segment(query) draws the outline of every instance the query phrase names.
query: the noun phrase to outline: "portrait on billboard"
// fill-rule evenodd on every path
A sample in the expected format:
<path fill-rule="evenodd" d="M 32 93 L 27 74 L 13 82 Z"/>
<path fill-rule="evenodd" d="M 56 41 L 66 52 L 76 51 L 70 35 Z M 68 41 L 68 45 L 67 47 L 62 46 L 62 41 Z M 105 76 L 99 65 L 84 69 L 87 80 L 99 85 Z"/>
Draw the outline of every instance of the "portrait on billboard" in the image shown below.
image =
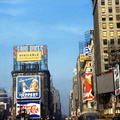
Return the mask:
<path fill-rule="evenodd" d="M 28 115 L 30 115 L 28 116 L 32 119 L 33 118 L 40 118 L 41 116 L 41 111 L 40 107 L 41 109 L 40 105 L 40 101 L 17 101 L 16 108 L 16 115 L 19 116 L 23 114 L 24 113 Z"/>
<path fill-rule="evenodd" d="M 92 73 L 86 73 L 81 77 L 82 83 L 82 93 L 83 101 L 90 100 L 91 100 L 95 97 L 92 95 Z"/>
<path fill-rule="evenodd" d="M 18 76 L 16 80 L 16 90 L 17 94 L 16 92 L 17 95 L 16 95 L 18 99 L 22 99 L 33 98 L 40 98 L 40 76 Z"/>

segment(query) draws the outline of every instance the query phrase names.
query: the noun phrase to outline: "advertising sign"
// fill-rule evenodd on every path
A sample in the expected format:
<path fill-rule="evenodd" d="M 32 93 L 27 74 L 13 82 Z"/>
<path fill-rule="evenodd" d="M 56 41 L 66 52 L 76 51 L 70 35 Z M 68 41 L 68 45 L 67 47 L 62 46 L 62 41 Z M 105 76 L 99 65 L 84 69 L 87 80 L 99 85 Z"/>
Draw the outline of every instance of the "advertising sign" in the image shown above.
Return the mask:
<path fill-rule="evenodd" d="M 17 99 L 21 99 L 36 98 L 40 98 L 40 93 L 41 95 L 40 90 L 41 92 L 40 87 L 40 76 L 18 76 L 16 79 L 16 95 Z"/>
<path fill-rule="evenodd" d="M 85 56 L 85 54 L 80 54 L 80 62 L 84 62 L 86 60 L 91 60 L 93 58 L 90 56 Z"/>
<path fill-rule="evenodd" d="M 41 55 L 42 57 L 41 51 L 37 51 L 33 52 L 17 52 L 17 61 L 38 61 L 42 60 Z"/>
<path fill-rule="evenodd" d="M 14 59 L 17 59 L 15 60 L 19 62 L 24 61 L 22 62 L 27 61 L 40 61 L 43 59 L 41 58 L 46 58 L 47 56 L 47 46 L 43 46 L 33 45 L 26 45 L 22 46 L 17 46 L 13 48 Z"/>
<path fill-rule="evenodd" d="M 85 56 L 91 56 L 91 51 L 89 47 L 86 47 L 84 48 Z"/>
<path fill-rule="evenodd" d="M 92 100 L 94 97 L 91 92 L 92 92 L 92 73 L 86 73 L 81 77 L 82 79 L 81 78 L 82 82 L 82 91 L 83 97 L 83 101 L 90 100 Z"/>
<path fill-rule="evenodd" d="M 114 77 L 115 89 L 115 94 L 116 96 L 120 94 L 120 77 L 119 73 L 120 75 L 119 70 L 119 65 L 117 63 L 114 71 Z"/>
<path fill-rule="evenodd" d="M 29 115 L 31 119 L 32 118 L 40 118 L 41 116 L 41 111 L 40 107 L 41 109 L 40 105 L 40 101 L 19 101 L 18 103 L 17 101 L 16 108 L 16 115 L 21 115 L 19 114 L 25 113 Z"/>

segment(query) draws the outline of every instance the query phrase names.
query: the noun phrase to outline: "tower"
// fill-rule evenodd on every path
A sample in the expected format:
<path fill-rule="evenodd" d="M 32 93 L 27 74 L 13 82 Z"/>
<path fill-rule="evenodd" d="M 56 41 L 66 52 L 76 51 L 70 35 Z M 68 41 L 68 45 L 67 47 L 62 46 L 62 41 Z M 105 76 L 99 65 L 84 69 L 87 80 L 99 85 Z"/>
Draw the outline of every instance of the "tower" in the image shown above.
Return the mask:
<path fill-rule="evenodd" d="M 115 66 L 115 64 L 120 62 L 119 60 L 120 54 L 119 56 L 120 48 L 120 0 L 92 0 L 93 6 L 93 10 L 94 28 L 94 33 L 95 39 L 94 37 L 95 54 L 96 74 L 100 74 L 109 70 L 109 68 L 111 68 Z"/>

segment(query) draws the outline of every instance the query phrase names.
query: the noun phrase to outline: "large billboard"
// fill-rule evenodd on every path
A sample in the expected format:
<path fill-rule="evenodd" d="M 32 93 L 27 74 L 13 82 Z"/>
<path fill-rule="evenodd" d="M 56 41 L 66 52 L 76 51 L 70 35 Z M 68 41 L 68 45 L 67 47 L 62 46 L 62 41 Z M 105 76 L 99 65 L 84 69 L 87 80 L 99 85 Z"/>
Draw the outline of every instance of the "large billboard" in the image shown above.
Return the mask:
<path fill-rule="evenodd" d="M 40 101 L 18 101 L 16 105 L 16 116 L 21 115 L 19 114 L 25 113 L 29 115 L 30 115 L 31 120 L 33 118 L 40 118 L 41 116 L 41 106 L 40 108 L 41 104 L 40 106 Z"/>
<path fill-rule="evenodd" d="M 82 83 L 82 91 L 83 101 L 90 100 L 91 100 L 95 97 L 92 95 L 92 73 L 86 73 L 81 77 Z"/>
<path fill-rule="evenodd" d="M 16 95 L 17 99 L 33 99 L 40 98 L 41 94 L 40 76 L 18 76 L 16 79 Z"/>
<path fill-rule="evenodd" d="M 33 45 L 25 45 L 23 46 L 17 46 L 13 48 L 13 52 L 14 56 L 13 56 L 16 61 L 19 62 L 34 61 L 40 61 L 43 59 L 41 58 L 46 58 L 47 56 L 47 46 L 43 46 Z"/>

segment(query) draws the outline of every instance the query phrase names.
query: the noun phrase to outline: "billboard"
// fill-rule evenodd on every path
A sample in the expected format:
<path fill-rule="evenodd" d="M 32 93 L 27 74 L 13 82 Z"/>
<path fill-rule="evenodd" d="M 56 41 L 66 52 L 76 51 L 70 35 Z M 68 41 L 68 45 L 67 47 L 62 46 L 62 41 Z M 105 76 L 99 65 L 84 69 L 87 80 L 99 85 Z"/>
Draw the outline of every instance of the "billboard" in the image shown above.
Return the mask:
<path fill-rule="evenodd" d="M 42 57 L 41 51 L 35 51 L 33 52 L 17 52 L 17 61 L 38 61 L 42 60 L 42 59 L 41 55 Z"/>
<path fill-rule="evenodd" d="M 15 56 L 13 56 L 16 61 L 19 62 L 23 62 L 26 61 L 24 62 L 29 61 L 40 61 L 43 59 L 41 58 L 46 58 L 47 56 L 47 46 L 43 46 L 33 45 L 26 45 L 22 46 L 17 46 L 13 48 L 13 55 Z"/>
<path fill-rule="evenodd" d="M 92 100 L 94 97 L 91 92 L 92 92 L 92 73 L 86 73 L 81 77 L 82 83 L 82 93 L 83 101 L 90 100 Z"/>
<path fill-rule="evenodd" d="M 40 85 L 40 76 L 18 76 L 16 79 L 16 95 L 17 99 L 29 99 L 29 98 L 33 99 L 40 98 L 41 94 Z"/>
<path fill-rule="evenodd" d="M 114 80 L 113 73 L 114 72 L 109 73 L 109 72 L 105 74 L 100 76 L 97 76 L 97 93 L 100 94 L 112 92 L 114 92 L 114 82 L 113 78 Z"/>
<path fill-rule="evenodd" d="M 120 78 L 119 65 L 117 63 L 114 70 L 114 80 L 115 90 L 115 94 L 116 96 L 120 94 Z"/>
<path fill-rule="evenodd" d="M 40 108 L 41 104 L 40 106 L 40 101 L 17 101 L 16 108 L 16 116 L 21 115 L 19 114 L 25 113 L 29 115 L 30 115 L 31 120 L 33 118 L 40 118 L 41 116 L 41 106 Z"/>
<path fill-rule="evenodd" d="M 84 48 L 84 52 L 85 56 L 91 56 L 91 53 L 90 46 Z"/>
<path fill-rule="evenodd" d="M 93 58 L 90 56 L 85 56 L 85 54 L 80 54 L 80 62 L 84 62 L 86 60 L 91 60 Z"/>

